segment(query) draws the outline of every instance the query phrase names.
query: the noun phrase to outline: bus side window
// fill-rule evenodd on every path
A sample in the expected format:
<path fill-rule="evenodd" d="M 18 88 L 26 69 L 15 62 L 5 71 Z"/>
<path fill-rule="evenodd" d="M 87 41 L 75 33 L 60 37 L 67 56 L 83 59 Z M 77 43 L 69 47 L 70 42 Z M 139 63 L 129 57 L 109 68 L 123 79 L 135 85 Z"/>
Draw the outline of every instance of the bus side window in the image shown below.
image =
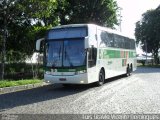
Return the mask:
<path fill-rule="evenodd" d="M 96 65 L 97 53 L 97 48 L 91 47 L 93 48 L 89 48 L 88 51 L 88 66 L 89 68 L 95 66 Z"/>
<path fill-rule="evenodd" d="M 135 46 L 135 41 L 133 39 L 129 39 L 131 40 L 131 49 L 133 49 L 134 51 L 136 44 Z"/>
<path fill-rule="evenodd" d="M 108 37 L 109 39 L 108 42 L 109 40 L 108 44 L 109 42 L 108 47 L 114 47 L 114 38 L 113 34 L 109 33 L 108 32 Z"/>

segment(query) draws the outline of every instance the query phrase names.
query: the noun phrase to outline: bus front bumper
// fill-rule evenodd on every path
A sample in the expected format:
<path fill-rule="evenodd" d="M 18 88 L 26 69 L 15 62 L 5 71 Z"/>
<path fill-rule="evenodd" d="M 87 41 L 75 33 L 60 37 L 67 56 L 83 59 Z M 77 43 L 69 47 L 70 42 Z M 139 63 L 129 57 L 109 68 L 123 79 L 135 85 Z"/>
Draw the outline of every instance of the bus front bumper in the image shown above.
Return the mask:
<path fill-rule="evenodd" d="M 58 76 L 54 75 L 44 74 L 44 78 L 45 82 L 53 84 L 55 83 L 70 84 L 88 84 L 88 80 L 87 73 L 83 73 L 83 74 L 72 75 L 68 76 L 70 75 L 62 76 L 60 76 L 56 75 Z"/>

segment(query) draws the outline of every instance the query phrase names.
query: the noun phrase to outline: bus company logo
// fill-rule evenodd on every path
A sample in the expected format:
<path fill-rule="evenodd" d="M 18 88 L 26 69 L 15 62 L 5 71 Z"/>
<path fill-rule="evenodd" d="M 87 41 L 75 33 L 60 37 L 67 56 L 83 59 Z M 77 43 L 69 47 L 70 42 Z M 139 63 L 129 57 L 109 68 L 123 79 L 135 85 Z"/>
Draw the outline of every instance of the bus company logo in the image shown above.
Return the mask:
<path fill-rule="evenodd" d="M 112 61 L 108 61 L 108 65 L 111 65 L 113 62 Z"/>

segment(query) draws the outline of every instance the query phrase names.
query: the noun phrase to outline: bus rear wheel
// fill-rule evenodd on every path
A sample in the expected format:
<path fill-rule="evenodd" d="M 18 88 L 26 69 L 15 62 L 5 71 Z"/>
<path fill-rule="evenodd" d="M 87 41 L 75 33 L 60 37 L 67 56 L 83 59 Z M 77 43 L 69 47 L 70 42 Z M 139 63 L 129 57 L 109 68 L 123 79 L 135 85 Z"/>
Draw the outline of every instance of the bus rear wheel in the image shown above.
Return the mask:
<path fill-rule="evenodd" d="M 96 82 L 97 87 L 98 86 L 102 86 L 104 84 L 105 80 L 105 75 L 103 70 L 101 70 L 99 74 L 99 78 L 98 82 Z"/>
<path fill-rule="evenodd" d="M 126 77 L 127 77 L 131 75 L 131 71 L 129 65 L 126 70 Z"/>

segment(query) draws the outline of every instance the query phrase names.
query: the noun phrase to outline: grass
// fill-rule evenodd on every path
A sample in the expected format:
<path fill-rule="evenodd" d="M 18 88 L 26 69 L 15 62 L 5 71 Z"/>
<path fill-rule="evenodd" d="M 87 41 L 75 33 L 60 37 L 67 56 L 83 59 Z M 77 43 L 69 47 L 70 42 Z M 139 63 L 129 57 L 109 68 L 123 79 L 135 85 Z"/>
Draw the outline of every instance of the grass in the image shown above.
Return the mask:
<path fill-rule="evenodd" d="M 25 85 L 30 84 L 41 83 L 42 81 L 43 80 L 33 79 L 29 79 L 25 80 L 19 80 L 17 81 L 5 80 L 0 81 L 0 88 L 9 87 L 14 86 Z"/>

